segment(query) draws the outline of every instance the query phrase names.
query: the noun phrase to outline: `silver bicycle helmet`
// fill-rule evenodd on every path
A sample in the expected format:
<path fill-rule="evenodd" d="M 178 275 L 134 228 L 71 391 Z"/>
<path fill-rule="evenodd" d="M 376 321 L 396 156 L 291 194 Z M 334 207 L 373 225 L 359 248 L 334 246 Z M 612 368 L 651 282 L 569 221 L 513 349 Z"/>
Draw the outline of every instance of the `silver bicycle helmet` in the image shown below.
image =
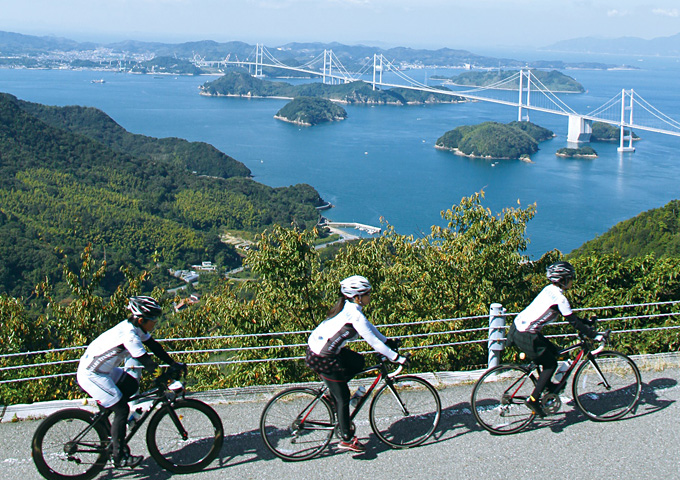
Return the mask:
<path fill-rule="evenodd" d="M 147 296 L 136 296 L 130 298 L 127 308 L 131 311 L 132 315 L 136 317 L 140 317 L 144 319 L 153 319 L 161 315 L 162 311 L 162 308 L 154 298 Z"/>
<path fill-rule="evenodd" d="M 548 280 L 561 286 L 565 285 L 570 280 L 575 280 L 576 274 L 574 267 L 568 262 L 564 261 L 560 261 L 549 265 L 546 270 L 546 275 Z"/>
<path fill-rule="evenodd" d="M 372 287 L 371 286 L 369 281 L 364 277 L 359 275 L 355 275 L 344 279 L 340 283 L 341 291 L 344 296 L 351 298 L 362 295 L 370 291 Z"/>

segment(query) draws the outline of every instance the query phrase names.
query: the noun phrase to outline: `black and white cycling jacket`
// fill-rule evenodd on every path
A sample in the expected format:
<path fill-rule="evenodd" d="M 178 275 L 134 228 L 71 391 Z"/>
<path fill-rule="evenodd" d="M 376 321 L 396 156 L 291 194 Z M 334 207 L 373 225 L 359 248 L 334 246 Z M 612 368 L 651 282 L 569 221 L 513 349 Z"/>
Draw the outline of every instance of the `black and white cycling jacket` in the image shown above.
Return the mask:
<path fill-rule="evenodd" d="M 362 312 L 362 306 L 347 300 L 342 311 L 335 316 L 327 319 L 314 329 L 308 340 L 309 347 L 316 355 L 327 356 L 337 355 L 347 342 L 355 339 L 360 336 L 379 353 L 393 361 L 397 359 L 399 355 L 385 344 L 387 338 L 378 331 L 368 320 Z"/>

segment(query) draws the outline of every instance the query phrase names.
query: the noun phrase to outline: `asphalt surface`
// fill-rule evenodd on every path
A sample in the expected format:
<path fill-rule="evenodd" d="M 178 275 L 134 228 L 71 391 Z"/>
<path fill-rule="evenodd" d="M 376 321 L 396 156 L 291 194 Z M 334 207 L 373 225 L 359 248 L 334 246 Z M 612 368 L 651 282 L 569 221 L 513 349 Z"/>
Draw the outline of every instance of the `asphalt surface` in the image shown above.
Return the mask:
<path fill-rule="evenodd" d="M 422 446 L 407 450 L 393 450 L 380 442 L 371 431 L 365 407 L 357 423 L 357 433 L 367 445 L 367 453 L 357 454 L 336 451 L 335 442 L 318 458 L 301 462 L 285 462 L 272 455 L 263 444 L 258 431 L 259 416 L 266 401 L 278 387 L 257 392 L 249 391 L 241 395 L 213 395 L 209 400 L 220 415 L 225 428 L 225 442 L 218 458 L 204 472 L 188 475 L 173 475 L 159 468 L 149 455 L 140 433 L 131 446 L 133 453 L 147 456 L 141 466 L 134 471 L 106 470 L 97 478 L 144 479 L 148 478 L 161 479 L 178 478 L 208 480 L 235 478 L 242 479 L 353 479 L 365 477 L 389 480 L 411 478 L 535 479 L 546 478 L 569 479 L 678 479 L 680 474 L 680 363 L 677 356 L 660 362 L 638 362 L 643 376 L 643 391 L 638 408 L 622 420 L 611 422 L 594 422 L 585 418 L 565 396 L 561 412 L 535 423 L 522 433 L 505 436 L 494 436 L 477 426 L 469 408 L 472 381 L 451 381 L 436 375 L 430 378 L 437 387 L 442 401 L 442 420 L 434 436 Z M 40 479 L 30 456 L 30 441 L 40 420 L 8 421 L 0 422 L 0 479 L 23 480 Z"/>

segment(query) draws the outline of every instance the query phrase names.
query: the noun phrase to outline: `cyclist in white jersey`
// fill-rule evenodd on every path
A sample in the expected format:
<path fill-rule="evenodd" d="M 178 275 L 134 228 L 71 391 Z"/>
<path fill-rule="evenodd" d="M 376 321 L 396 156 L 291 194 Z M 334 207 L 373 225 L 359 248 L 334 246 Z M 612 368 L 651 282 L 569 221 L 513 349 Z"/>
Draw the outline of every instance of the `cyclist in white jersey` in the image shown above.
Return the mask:
<path fill-rule="evenodd" d="M 574 314 L 563 291 L 571 287 L 575 278 L 575 269 L 570 263 L 562 261 L 551 264 L 547 269 L 546 274 L 551 283 L 542 290 L 532 303 L 517 315 L 507 334 L 508 346 L 513 344 L 525 353 L 536 364 L 541 365 L 542 369 L 532 394 L 526 401 L 527 406 L 535 413 L 543 418 L 545 415 L 540 402 L 541 393 L 546 386 L 552 391 L 555 386 L 550 381 L 558 366 L 557 361 L 558 348 L 541 333 L 543 327 L 557 319 L 560 314 L 573 326 L 588 337 L 598 339 L 600 334 L 585 321 Z"/>
<path fill-rule="evenodd" d="M 128 308 L 131 312 L 130 317 L 98 336 L 88 347 L 80 360 L 77 373 L 77 382 L 102 408 L 111 409 L 114 413 L 114 418 L 111 424 L 112 450 L 112 458 L 116 467 L 136 467 L 144 457 L 130 455 L 125 443 L 126 428 L 129 411 L 128 399 L 139 389 L 139 380 L 119 367 L 130 357 L 140 363 L 147 371 L 154 373 L 158 367 L 147 352 L 146 347 L 174 371 L 186 368 L 185 364 L 174 361 L 165 351 L 161 345 L 152 338 L 150 334 L 163 310 L 154 298 L 143 296 L 129 298 Z"/>
<path fill-rule="evenodd" d="M 307 365 L 319 375 L 328 387 L 336 402 L 338 419 L 342 438 L 338 449 L 356 452 L 363 452 L 365 448 L 351 430 L 349 408 L 350 397 L 348 381 L 364 369 L 364 356 L 345 347 L 346 343 L 360 336 L 378 352 L 393 362 L 403 364 L 407 362 L 407 358 L 398 354 L 392 347 L 397 348 L 397 342 L 389 340 L 376 329 L 363 314 L 362 308 L 370 303 L 371 285 L 364 276 L 355 275 L 340 281 L 340 298 L 328 314 L 328 318 L 315 328 L 309 337 L 306 359 Z"/>

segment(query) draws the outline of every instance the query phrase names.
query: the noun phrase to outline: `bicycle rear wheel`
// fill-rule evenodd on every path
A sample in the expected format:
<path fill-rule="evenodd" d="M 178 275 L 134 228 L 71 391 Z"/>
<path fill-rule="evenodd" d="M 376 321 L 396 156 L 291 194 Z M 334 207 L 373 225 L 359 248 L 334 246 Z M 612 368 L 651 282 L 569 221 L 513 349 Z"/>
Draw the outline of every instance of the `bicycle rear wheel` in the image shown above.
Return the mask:
<path fill-rule="evenodd" d="M 109 441 L 109 433 L 103 422 L 98 422 L 95 426 L 80 438 L 81 433 L 92 424 L 92 413 L 82 409 L 64 409 L 49 416 L 41 422 L 33 436 L 32 445 L 32 457 L 37 469 L 42 476 L 50 480 L 88 480 L 94 478 L 103 470 L 109 457 L 107 449 Z M 77 437 L 78 441 L 74 442 Z"/>
<path fill-rule="evenodd" d="M 535 380 L 528 369 L 517 365 L 500 365 L 492 368 L 483 374 L 474 386 L 471 398 L 471 408 L 477 422 L 485 429 L 494 434 L 511 434 L 522 430 L 533 420 L 534 414 L 524 403 L 526 398 L 533 392 L 535 385 Z"/>
<path fill-rule="evenodd" d="M 263 441 L 270 451 L 280 458 L 290 461 L 297 461 L 309 459 L 317 455 L 330 443 L 335 427 L 335 418 L 333 410 L 328 400 L 322 396 L 319 390 L 301 387 L 293 387 L 279 393 L 268 402 L 261 415 L 260 424 L 260 430 Z"/>
<path fill-rule="evenodd" d="M 419 377 L 406 375 L 394 378 L 391 385 L 385 384 L 377 391 L 371 403 L 369 417 L 372 429 L 381 441 L 393 448 L 408 448 L 422 444 L 433 434 L 439 423 L 441 415 L 441 404 L 439 396 L 435 388 L 427 381 Z"/>
<path fill-rule="evenodd" d="M 624 416 L 634 408 L 640 397 L 642 384 L 640 372 L 635 363 L 626 355 L 613 351 L 602 351 L 592 360 L 587 360 L 581 364 L 575 374 L 573 384 L 573 394 L 577 407 L 589 418 L 596 421 L 609 421 L 618 419 Z"/>
<path fill-rule="evenodd" d="M 162 468 L 174 473 L 193 473 L 201 470 L 208 466 L 217 456 L 221 449 L 224 438 L 223 426 L 219 416 L 213 408 L 203 402 L 193 399 L 184 399 L 163 407 L 153 414 L 149 423 L 146 438 L 150 454 Z"/>

